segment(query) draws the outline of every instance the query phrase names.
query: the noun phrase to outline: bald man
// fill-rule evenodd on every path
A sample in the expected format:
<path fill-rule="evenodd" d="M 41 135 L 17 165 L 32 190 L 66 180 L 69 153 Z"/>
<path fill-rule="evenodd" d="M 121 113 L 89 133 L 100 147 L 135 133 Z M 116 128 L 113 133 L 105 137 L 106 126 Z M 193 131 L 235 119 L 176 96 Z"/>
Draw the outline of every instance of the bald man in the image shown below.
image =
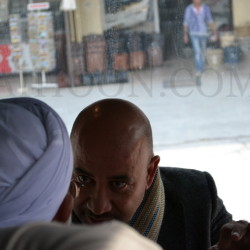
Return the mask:
<path fill-rule="evenodd" d="M 0 250 L 6 250 L 53 250 L 69 249 L 80 250 L 123 250 L 127 249 L 142 250 L 160 250 L 161 248 L 153 242 L 143 237 L 123 223 L 110 222 L 95 226 L 75 226 L 69 227 L 61 224 L 48 223 L 52 221 L 64 222 L 68 221 L 72 211 L 73 199 L 67 192 L 71 182 L 73 167 L 73 157 L 68 133 L 62 120 L 53 109 L 41 101 L 31 98 L 13 98 L 0 100 Z"/>
<path fill-rule="evenodd" d="M 207 173 L 194 170 L 171 168 L 158 168 L 160 157 L 153 154 L 153 143 L 150 122 L 143 112 L 135 105 L 124 100 L 114 99 L 105 99 L 94 103 L 87 107 L 79 114 L 74 123 L 71 134 L 71 140 L 73 148 L 74 164 L 73 182 L 74 186 L 73 194 L 75 198 L 73 213 L 73 222 L 78 223 L 94 224 L 116 219 L 127 223 L 145 236 L 159 243 L 165 249 L 184 250 L 206 250 L 218 241 L 220 228 L 226 223 L 231 221 L 231 216 L 226 210 L 221 199 L 218 198 L 215 184 L 211 176 Z M 232 240 L 229 234 L 226 239 Z"/>

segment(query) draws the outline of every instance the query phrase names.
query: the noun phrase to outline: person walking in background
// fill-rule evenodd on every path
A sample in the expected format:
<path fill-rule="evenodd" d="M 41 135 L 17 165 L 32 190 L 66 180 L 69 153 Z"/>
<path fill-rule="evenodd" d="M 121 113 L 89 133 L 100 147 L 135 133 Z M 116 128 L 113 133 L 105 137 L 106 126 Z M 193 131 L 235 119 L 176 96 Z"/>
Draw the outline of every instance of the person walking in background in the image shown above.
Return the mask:
<path fill-rule="evenodd" d="M 187 6 L 185 10 L 183 26 L 184 26 L 184 42 L 186 45 L 189 41 L 189 35 L 190 37 L 194 53 L 195 64 L 196 72 L 196 80 L 199 85 L 200 82 L 200 77 L 205 68 L 205 56 L 208 34 L 208 24 L 210 28 L 212 33 L 212 40 L 216 40 L 216 32 L 214 22 L 211 13 L 210 7 L 202 3 L 202 0 L 193 0 L 193 3 Z"/>

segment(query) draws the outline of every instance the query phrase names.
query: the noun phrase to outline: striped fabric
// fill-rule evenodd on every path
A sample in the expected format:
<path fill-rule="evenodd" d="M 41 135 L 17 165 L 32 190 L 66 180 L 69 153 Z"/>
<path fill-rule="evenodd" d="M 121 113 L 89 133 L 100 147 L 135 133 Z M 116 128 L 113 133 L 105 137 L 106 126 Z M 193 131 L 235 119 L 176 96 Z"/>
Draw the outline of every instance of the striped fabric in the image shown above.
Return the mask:
<path fill-rule="evenodd" d="M 164 213 L 165 205 L 165 196 L 163 184 L 160 175 L 159 168 L 155 175 L 153 182 L 151 186 L 147 191 L 143 200 L 141 204 L 130 222 L 130 225 L 143 235 L 152 240 L 157 241 L 162 222 Z"/>

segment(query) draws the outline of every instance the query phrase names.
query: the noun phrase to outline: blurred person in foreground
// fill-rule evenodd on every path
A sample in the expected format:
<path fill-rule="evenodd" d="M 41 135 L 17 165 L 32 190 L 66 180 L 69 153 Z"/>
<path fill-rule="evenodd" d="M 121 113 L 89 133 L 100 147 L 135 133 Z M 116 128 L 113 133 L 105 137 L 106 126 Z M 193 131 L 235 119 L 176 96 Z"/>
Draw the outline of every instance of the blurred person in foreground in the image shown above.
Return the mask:
<path fill-rule="evenodd" d="M 235 242 L 244 245 L 246 239 L 249 239 L 249 227 L 247 222 L 232 222 L 231 216 L 226 210 L 221 199 L 217 195 L 216 187 L 213 179 L 210 174 L 194 170 L 165 167 L 157 167 L 161 158 L 153 153 L 153 140 L 150 122 L 144 113 L 135 105 L 127 101 L 119 99 L 106 99 L 95 102 L 83 109 L 74 122 L 71 134 L 74 158 L 74 167 L 73 182 L 75 186 L 75 196 L 73 212 L 73 223 L 96 224 L 114 219 L 122 221 L 130 225 L 143 235 L 157 242 L 166 250 L 207 250 L 218 242 L 221 228 L 227 223 L 231 223 L 231 229 L 222 234 L 218 246 L 220 250 L 233 250 L 245 248 L 225 248 L 224 242 Z"/>
<path fill-rule="evenodd" d="M 49 223 L 53 220 L 60 222 L 67 222 L 72 212 L 73 197 L 67 194 L 72 176 L 72 152 L 68 134 L 64 124 L 56 112 L 43 102 L 30 98 L 14 98 L 0 100 L 0 249 L 12 250 L 16 249 L 25 250 L 51 249 L 55 250 L 62 249 L 107 250 L 124 249 L 157 250 L 161 249 L 156 244 L 142 237 L 129 227 L 117 222 L 103 223 L 102 225 L 81 227 L 77 226 L 68 226 L 57 223 Z"/>
<path fill-rule="evenodd" d="M 196 79 L 198 84 L 200 84 L 200 77 L 202 73 L 205 69 L 205 60 L 207 40 L 209 35 L 207 27 L 209 24 L 212 34 L 211 38 L 214 42 L 216 39 L 216 31 L 213 19 L 211 13 L 210 7 L 202 3 L 202 0 L 193 0 L 191 4 L 186 7 L 184 15 L 184 20 L 183 24 L 184 30 L 184 42 L 186 45 L 189 41 L 189 37 L 190 37 L 194 54 L 195 65 L 196 71 Z"/>

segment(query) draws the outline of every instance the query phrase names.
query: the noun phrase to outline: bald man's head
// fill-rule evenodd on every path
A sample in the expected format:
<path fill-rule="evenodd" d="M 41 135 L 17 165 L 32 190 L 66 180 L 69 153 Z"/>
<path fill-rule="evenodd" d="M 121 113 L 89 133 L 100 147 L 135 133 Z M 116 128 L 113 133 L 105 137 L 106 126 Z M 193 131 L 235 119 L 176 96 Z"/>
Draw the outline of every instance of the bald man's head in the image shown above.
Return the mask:
<path fill-rule="evenodd" d="M 117 147 L 121 143 L 129 144 L 142 138 L 147 142 L 150 157 L 152 156 L 153 152 L 152 132 L 150 122 L 144 113 L 136 106 L 130 102 L 119 99 L 105 99 L 96 102 L 88 106 L 79 114 L 74 123 L 71 134 L 71 140 L 74 147 L 82 147 L 83 140 L 80 139 L 87 136 L 92 136 L 92 140 L 100 141 L 100 139 L 104 139 L 109 147 Z"/>
<path fill-rule="evenodd" d="M 80 113 L 75 121 L 71 134 L 71 140 L 73 148 L 74 158 L 74 180 L 80 188 L 79 196 L 75 199 L 74 212 L 80 221 L 86 223 L 94 223 L 114 219 L 120 220 L 124 222 L 129 222 L 142 201 L 146 191 L 151 186 L 159 161 L 159 156 L 154 156 L 152 148 L 152 136 L 151 127 L 149 121 L 143 112 L 136 106 L 128 101 L 117 99 L 106 99 L 94 103 L 87 107 Z"/>

